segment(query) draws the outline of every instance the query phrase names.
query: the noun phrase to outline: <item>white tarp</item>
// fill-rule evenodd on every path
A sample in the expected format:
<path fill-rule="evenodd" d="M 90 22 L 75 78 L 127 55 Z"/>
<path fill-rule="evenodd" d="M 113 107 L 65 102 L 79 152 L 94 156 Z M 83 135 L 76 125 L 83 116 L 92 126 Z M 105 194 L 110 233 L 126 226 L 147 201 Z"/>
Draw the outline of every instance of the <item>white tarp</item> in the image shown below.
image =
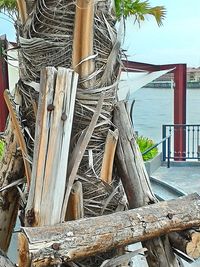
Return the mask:
<path fill-rule="evenodd" d="M 18 53 L 17 49 L 13 49 L 13 48 L 12 44 L 9 43 L 7 55 L 8 64 L 8 68 L 9 84 L 9 89 L 12 94 L 13 94 L 15 88 L 15 84 L 18 82 L 19 76 L 18 59 Z"/>
<path fill-rule="evenodd" d="M 118 92 L 118 99 L 121 100 L 127 99 L 128 101 L 129 96 L 133 94 L 136 91 L 154 80 L 167 73 L 173 70 L 174 69 L 169 69 L 167 70 L 158 71 L 152 72 L 122 72 L 121 75 Z"/>

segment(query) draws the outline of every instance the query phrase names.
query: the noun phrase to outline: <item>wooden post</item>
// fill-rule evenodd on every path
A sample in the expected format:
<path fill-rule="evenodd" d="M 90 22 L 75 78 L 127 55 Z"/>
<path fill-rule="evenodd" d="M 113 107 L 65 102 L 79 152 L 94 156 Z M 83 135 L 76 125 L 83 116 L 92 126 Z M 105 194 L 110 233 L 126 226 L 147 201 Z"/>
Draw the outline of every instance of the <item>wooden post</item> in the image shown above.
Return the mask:
<path fill-rule="evenodd" d="M 135 208 L 151 204 L 157 202 L 152 190 L 149 179 L 148 175 L 145 168 L 141 153 L 135 139 L 134 132 L 132 127 L 130 118 L 126 110 L 125 103 L 123 102 L 118 102 L 115 109 L 114 114 L 114 124 L 118 127 L 119 131 L 119 140 L 117 148 L 117 157 L 118 159 L 117 164 L 118 172 L 122 180 L 122 182 L 126 192 L 129 204 L 129 208 Z M 148 254 L 147 260 L 150 267 L 158 267 L 156 266 L 164 267 L 179 266 L 174 254 L 173 253 L 171 248 L 167 237 L 164 239 L 156 238 L 147 242 L 143 242 L 143 246 L 148 248 L 149 253 Z"/>

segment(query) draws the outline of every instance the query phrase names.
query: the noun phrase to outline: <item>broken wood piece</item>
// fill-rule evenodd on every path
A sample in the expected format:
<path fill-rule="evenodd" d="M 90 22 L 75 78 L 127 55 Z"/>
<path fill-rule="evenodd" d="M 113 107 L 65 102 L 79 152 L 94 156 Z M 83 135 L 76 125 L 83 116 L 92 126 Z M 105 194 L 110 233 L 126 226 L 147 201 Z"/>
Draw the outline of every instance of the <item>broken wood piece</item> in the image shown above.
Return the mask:
<path fill-rule="evenodd" d="M 18 143 L 22 152 L 23 160 L 24 162 L 25 172 L 27 180 L 27 186 L 29 191 L 30 186 L 31 174 L 31 168 L 30 164 L 28 160 L 28 152 L 24 136 L 22 133 L 22 129 L 21 122 L 20 122 L 16 113 L 15 104 L 13 100 L 13 98 L 10 93 L 9 90 L 5 90 L 4 93 L 4 98 L 9 111 L 9 112 L 15 132 Z"/>
<path fill-rule="evenodd" d="M 119 133 L 117 129 L 114 131 L 109 130 L 108 133 L 106 140 L 106 142 L 104 152 L 103 160 L 100 177 L 101 179 L 109 184 L 112 182 L 112 178 L 113 166 L 114 158 L 117 144 Z"/>
<path fill-rule="evenodd" d="M 80 181 L 77 181 L 73 184 L 69 199 L 69 201 L 67 209 L 66 217 L 66 221 L 73 220 L 75 220 L 80 219 L 84 217 L 83 201 L 83 197 L 82 184 Z"/>
<path fill-rule="evenodd" d="M 187 230 L 185 231 L 179 232 L 171 234 L 169 234 L 169 239 L 172 246 L 177 249 L 189 256 L 190 258 L 194 259 L 198 259 L 200 256 L 200 232 L 198 232 L 194 230 Z"/>
<path fill-rule="evenodd" d="M 140 208 L 135 209 L 102 216 L 77 220 L 53 226 L 41 227 L 30 227 L 22 228 L 22 232 L 25 237 L 28 249 L 27 253 L 31 259 L 33 266 L 48 266 L 44 263 L 48 258 L 48 264 L 51 265 L 83 258 L 94 255 L 98 253 L 107 251 L 114 247 L 123 246 L 137 242 L 150 239 L 176 231 L 190 228 L 195 226 L 199 226 L 200 222 L 200 214 L 199 210 L 200 204 L 200 196 L 196 193 L 173 200 L 161 202 Z"/>
<path fill-rule="evenodd" d="M 73 118 L 78 76 L 75 72 L 69 69 L 59 67 L 57 72 L 54 68 L 45 68 L 41 73 L 41 88 L 40 93 L 38 115 L 36 123 L 37 126 L 35 142 L 32 177 L 33 181 L 30 192 L 28 202 L 26 216 L 28 224 L 36 226 L 53 225 L 64 220 L 61 215 L 62 207 L 64 199 L 65 193 L 68 159 L 71 131 Z"/>

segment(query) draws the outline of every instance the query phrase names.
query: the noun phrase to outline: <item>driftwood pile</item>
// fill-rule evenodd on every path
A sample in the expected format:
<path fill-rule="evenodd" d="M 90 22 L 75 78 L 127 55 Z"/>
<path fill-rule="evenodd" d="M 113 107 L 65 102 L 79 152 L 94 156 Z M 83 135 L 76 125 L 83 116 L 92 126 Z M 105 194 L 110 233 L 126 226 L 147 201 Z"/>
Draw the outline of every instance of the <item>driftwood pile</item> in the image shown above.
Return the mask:
<path fill-rule="evenodd" d="M 194 228 L 200 225 L 199 196 L 193 195 L 172 201 L 159 203 L 154 195 L 137 145 L 129 116 L 124 103 L 116 103 L 116 93 L 120 71 L 120 34 L 115 30 L 116 19 L 109 11 L 109 1 L 76 1 L 64 0 L 59 2 L 55 0 L 18 1 L 19 19 L 19 55 L 20 77 L 14 101 L 6 90 L 4 95 L 10 114 L 10 119 L 5 136 L 6 147 L 3 159 L 0 165 L 0 248 L 7 251 L 18 211 L 20 205 L 25 213 L 20 215 L 24 227 L 19 235 L 19 259 L 18 263 L 20 267 L 61 265 L 76 267 L 94 267 L 128 266 L 134 256 L 147 251 L 147 259 L 149 267 L 178 267 L 179 263 L 172 250 L 172 246 L 193 258 L 199 258 L 199 234 Z M 125 245 L 141 241 L 144 248 L 133 252 L 125 253 Z M 13 266 L 2 252 L 0 255 L 0 266 Z M 24 186 L 24 172 L 28 182 Z M 21 107 L 19 114 L 16 104 Z"/>
<path fill-rule="evenodd" d="M 158 202 L 153 193 L 145 167 L 135 139 L 133 128 L 124 102 L 119 102 L 115 104 L 113 124 L 108 133 L 104 149 L 104 153 L 99 181 L 104 183 L 108 187 L 112 187 L 113 170 L 117 173 L 124 187 L 119 183 L 104 203 L 103 210 L 107 208 L 113 198 L 118 204 L 117 212 L 92 218 L 84 218 L 84 201 L 82 183 L 83 177 L 78 176 L 78 170 L 83 157 L 95 129 L 99 124 L 104 125 L 98 118 L 105 119 L 101 112 L 104 101 L 105 93 L 101 93 L 90 123 L 80 135 L 76 146 L 70 147 L 71 134 L 72 130 L 78 75 L 70 69 L 49 67 L 42 70 L 36 127 L 34 154 L 30 182 L 27 187 L 28 198 L 25 215 L 25 226 L 19 236 L 19 266 L 50 266 L 56 264 L 66 264 L 66 266 L 80 266 L 75 263 L 96 255 L 115 250 L 114 254 L 103 261 L 101 266 L 126 266 L 136 254 L 148 252 L 147 260 L 150 266 L 179 266 L 178 260 L 171 249 L 165 250 L 167 246 L 171 248 L 169 241 L 174 248 L 179 250 L 185 255 L 195 259 L 200 256 L 200 234 L 193 229 L 200 226 L 200 198 L 196 193 L 179 199 L 165 202 Z M 120 248 L 141 241 L 144 249 L 127 253 L 123 250 L 121 255 L 116 256 Z M 18 132 L 16 136 L 19 146 L 26 145 Z M 11 118 L 15 129 L 18 123 L 10 107 Z M 7 262 L 4 266 L 12 266 L 2 253 L 0 260 Z M 5 92 L 5 97 L 9 106 L 9 99 Z M 123 187 L 125 193 L 122 199 L 121 194 Z M 24 162 L 28 161 L 24 152 Z M 126 206 L 133 210 L 124 210 Z M 155 256 L 159 255 L 161 259 Z"/>

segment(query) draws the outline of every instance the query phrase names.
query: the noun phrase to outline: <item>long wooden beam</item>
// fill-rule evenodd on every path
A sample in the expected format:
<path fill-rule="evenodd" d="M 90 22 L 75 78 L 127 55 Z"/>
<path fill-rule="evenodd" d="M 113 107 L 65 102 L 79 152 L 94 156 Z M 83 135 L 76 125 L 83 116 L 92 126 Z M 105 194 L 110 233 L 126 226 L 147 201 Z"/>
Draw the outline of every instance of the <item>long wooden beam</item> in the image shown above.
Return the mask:
<path fill-rule="evenodd" d="M 172 232 L 189 228 L 200 225 L 200 196 L 197 194 L 192 194 L 178 199 L 158 203 L 140 208 L 97 217 L 83 219 L 64 223 L 56 226 L 40 227 L 29 227 L 23 228 L 20 237 L 26 243 L 22 246 L 27 248 L 26 255 L 29 255 L 26 261 L 31 260 L 33 266 L 46 266 L 83 258 L 94 255 L 98 253 L 107 251 L 114 247 L 123 246 L 137 242 L 154 238 Z M 23 266 L 27 266 L 25 262 Z"/>

